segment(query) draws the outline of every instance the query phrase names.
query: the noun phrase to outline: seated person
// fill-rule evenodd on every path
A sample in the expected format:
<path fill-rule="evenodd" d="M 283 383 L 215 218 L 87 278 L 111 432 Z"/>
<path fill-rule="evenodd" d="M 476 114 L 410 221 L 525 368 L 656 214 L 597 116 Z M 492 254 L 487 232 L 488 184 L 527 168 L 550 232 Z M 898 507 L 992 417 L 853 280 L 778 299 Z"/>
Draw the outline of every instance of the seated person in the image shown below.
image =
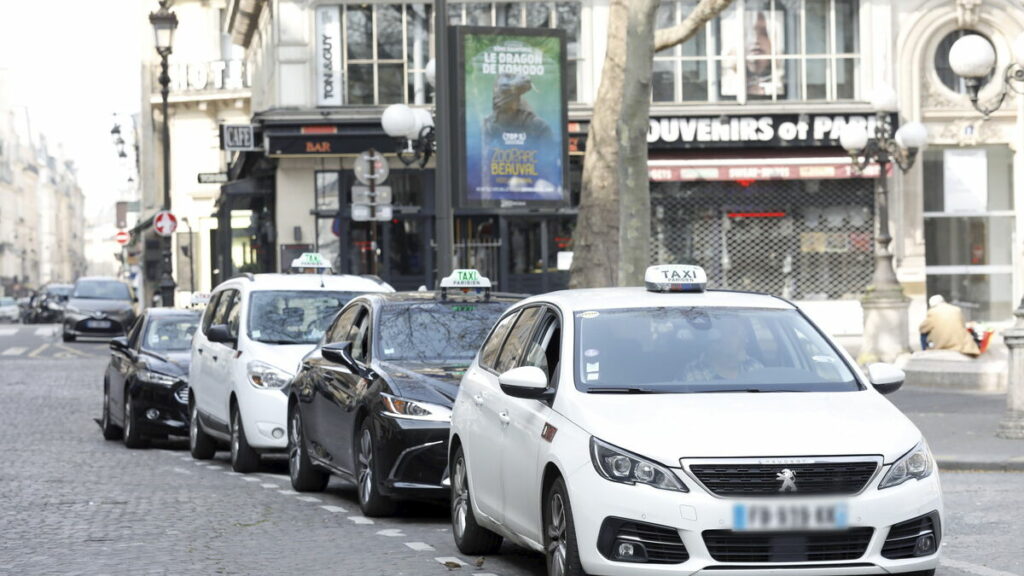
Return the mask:
<path fill-rule="evenodd" d="M 931 348 L 954 350 L 966 355 L 976 357 L 981 353 L 977 344 L 966 327 L 961 309 L 954 305 L 946 303 L 942 295 L 935 294 L 929 300 L 929 309 L 926 317 L 919 327 L 919 331 L 922 335 L 922 346 L 927 341 L 931 343 Z"/>
<path fill-rule="evenodd" d="M 687 365 L 684 371 L 686 381 L 695 382 L 708 382 L 716 380 L 736 380 L 743 374 L 763 367 L 762 363 L 747 355 L 747 336 L 739 321 L 731 318 L 721 318 L 714 320 L 710 331 L 706 332 L 705 351 L 695 360 Z"/>

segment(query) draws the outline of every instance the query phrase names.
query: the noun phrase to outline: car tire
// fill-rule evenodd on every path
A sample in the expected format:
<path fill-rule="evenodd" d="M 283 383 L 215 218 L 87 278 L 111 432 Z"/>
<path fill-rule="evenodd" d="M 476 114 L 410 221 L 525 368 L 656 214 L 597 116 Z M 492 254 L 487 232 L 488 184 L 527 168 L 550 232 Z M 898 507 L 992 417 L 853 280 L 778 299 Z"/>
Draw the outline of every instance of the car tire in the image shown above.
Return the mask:
<path fill-rule="evenodd" d="M 145 448 L 148 444 L 148 439 L 142 435 L 139 430 L 132 399 L 130 394 L 126 389 L 124 397 L 124 417 L 122 431 L 122 438 L 126 447 L 132 449 Z"/>
<path fill-rule="evenodd" d="M 216 444 L 213 438 L 206 434 L 199 419 L 197 406 L 194 402 L 190 402 L 189 441 L 190 452 L 193 459 L 198 460 L 209 460 L 215 455 L 216 449 Z M 192 397 L 192 390 L 188 392 Z"/>
<path fill-rule="evenodd" d="M 487 555 L 497 553 L 502 543 L 503 537 L 479 525 L 476 520 L 473 510 L 468 478 L 468 470 L 461 445 L 456 450 L 451 461 L 452 465 L 450 509 L 454 540 L 458 548 L 462 553 L 470 555 Z"/>
<path fill-rule="evenodd" d="M 250 446 L 247 440 L 245 431 L 241 419 L 240 412 L 236 406 L 232 411 L 231 424 L 231 462 L 233 471 L 240 473 L 249 473 L 254 472 L 258 469 L 260 460 L 259 454 Z"/>
<path fill-rule="evenodd" d="M 543 533 L 546 559 L 547 575 L 552 576 L 587 576 L 580 561 L 571 506 L 564 480 L 559 476 L 552 483 L 545 496 L 543 506 Z"/>
<path fill-rule="evenodd" d="M 308 450 L 299 408 L 295 405 L 289 415 L 289 443 L 288 447 L 289 463 L 289 473 L 293 489 L 299 492 L 322 492 L 327 486 L 330 478 L 328 474 L 314 467 L 309 457 Z"/>
<path fill-rule="evenodd" d="M 62 334 L 62 338 L 63 342 L 67 343 L 68 342 L 75 342 L 76 340 L 76 336 L 65 332 L 63 333 Z"/>
<path fill-rule="evenodd" d="M 368 517 L 380 517 L 394 515 L 396 508 L 395 501 L 381 494 L 379 488 L 380 476 L 377 464 L 378 460 L 374 436 L 372 432 L 370 418 L 366 417 L 360 425 L 355 447 L 357 476 L 356 480 L 358 499 L 363 514 Z"/>
<path fill-rule="evenodd" d="M 120 438 L 122 433 L 122 429 L 112 424 L 110 417 L 109 392 L 109 384 L 106 380 L 104 383 L 103 406 L 100 426 L 105 440 L 116 440 Z"/>

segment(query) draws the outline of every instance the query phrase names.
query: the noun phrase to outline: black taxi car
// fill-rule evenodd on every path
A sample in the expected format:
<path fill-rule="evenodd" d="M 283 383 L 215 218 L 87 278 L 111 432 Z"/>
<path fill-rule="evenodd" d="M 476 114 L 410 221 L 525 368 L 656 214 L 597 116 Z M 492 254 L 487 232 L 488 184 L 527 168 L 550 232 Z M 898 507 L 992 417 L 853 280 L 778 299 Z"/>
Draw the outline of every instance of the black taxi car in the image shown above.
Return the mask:
<path fill-rule="evenodd" d="M 319 491 L 325 489 L 331 473 L 357 483 L 360 507 L 367 517 L 394 514 L 397 501 L 407 499 L 444 500 L 449 491 L 442 483 L 446 470 L 450 415 L 462 375 L 497 319 L 522 296 L 490 292 L 490 282 L 473 270 L 459 270 L 441 281 L 441 290 L 364 295 L 352 300 L 336 317 L 318 348 L 305 357 L 291 385 L 289 404 L 289 463 L 292 486 L 298 491 Z"/>
<path fill-rule="evenodd" d="M 110 359 L 104 378 L 104 393 L 101 426 L 104 438 L 111 440 L 121 438 L 128 448 L 144 448 L 150 439 L 171 436 L 188 436 L 188 378 L 192 337 L 198 326 L 200 316 L 198 311 L 164 308 L 150 308 L 132 324 L 126 336 L 116 337 L 110 341 Z"/>

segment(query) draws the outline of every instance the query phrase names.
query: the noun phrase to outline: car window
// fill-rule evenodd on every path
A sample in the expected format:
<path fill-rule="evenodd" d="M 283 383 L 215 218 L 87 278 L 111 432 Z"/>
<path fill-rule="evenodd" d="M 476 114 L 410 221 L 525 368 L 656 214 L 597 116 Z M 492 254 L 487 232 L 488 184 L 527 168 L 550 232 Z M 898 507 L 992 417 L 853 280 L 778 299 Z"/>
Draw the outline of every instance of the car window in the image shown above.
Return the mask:
<path fill-rule="evenodd" d="M 506 340 L 499 355 L 496 370 L 499 374 L 518 366 L 521 359 L 523 358 L 527 343 L 542 309 L 535 306 L 526 309 L 521 312 Z"/>
<path fill-rule="evenodd" d="M 352 355 L 355 360 L 365 364 L 369 362 L 369 343 L 370 335 L 371 315 L 369 311 L 366 307 L 359 305 L 357 319 L 350 332 L 348 337 L 352 343 Z"/>
<path fill-rule="evenodd" d="M 425 300 L 388 303 L 381 307 L 378 320 L 376 324 L 378 331 L 375 337 L 378 357 L 385 361 L 416 361 L 468 365 L 477 353 L 484 338 L 495 322 L 512 303 L 508 301 L 459 301 L 449 300 Z"/>
<path fill-rule="evenodd" d="M 557 374 L 560 363 L 560 346 L 561 336 L 560 323 L 557 315 L 553 311 L 548 311 L 538 324 L 540 327 L 529 341 L 522 366 L 532 366 L 540 368 L 548 378 L 549 386 L 557 386 Z"/>
<path fill-rule="evenodd" d="M 212 324 L 215 325 L 219 325 L 226 324 L 229 310 L 239 291 L 230 289 L 221 292 L 218 301 L 216 310 L 213 317 Z"/>
<path fill-rule="evenodd" d="M 495 365 L 502 345 L 518 314 L 518 310 L 502 318 L 494 328 L 481 350 L 480 355 L 480 366 L 490 370 L 496 370 Z"/>
<path fill-rule="evenodd" d="M 252 292 L 249 297 L 248 323 L 247 327 L 249 338 L 256 341 L 274 344 L 314 344 L 318 343 L 338 311 L 344 307 L 357 294 L 352 292 L 340 292 L 320 290 L 262 290 Z"/>
<path fill-rule="evenodd" d="M 335 343 L 347 341 L 348 336 L 357 317 L 362 307 L 353 305 L 337 317 L 328 333 L 326 343 Z"/>
<path fill-rule="evenodd" d="M 74 290 L 72 297 L 82 299 L 128 300 L 131 298 L 129 289 L 127 285 L 121 282 L 113 280 L 109 281 L 95 280 L 89 281 L 81 281 L 76 284 Z"/>
<path fill-rule="evenodd" d="M 226 323 L 228 328 L 228 331 L 232 338 L 237 340 L 239 333 L 240 312 L 242 308 L 241 299 L 241 294 L 236 291 L 234 293 L 230 307 L 227 313 Z"/>
<path fill-rule="evenodd" d="M 165 316 L 151 318 L 145 330 L 145 335 L 141 345 L 143 349 L 161 352 L 185 351 L 190 349 L 193 336 L 198 324 L 198 316 L 174 315 L 176 316 Z"/>
<path fill-rule="evenodd" d="M 221 293 L 214 293 L 207 303 L 203 313 L 201 328 L 204 334 L 207 332 L 211 324 L 217 309 L 218 300 Z"/>
<path fill-rule="evenodd" d="M 853 391 L 861 389 L 849 368 L 832 347 L 797 310 L 696 307 L 674 307 L 587 311 L 575 314 L 576 349 L 574 353 L 577 388 L 584 391 L 594 388 L 641 388 L 646 391 L 672 393 L 737 392 L 806 392 Z"/>

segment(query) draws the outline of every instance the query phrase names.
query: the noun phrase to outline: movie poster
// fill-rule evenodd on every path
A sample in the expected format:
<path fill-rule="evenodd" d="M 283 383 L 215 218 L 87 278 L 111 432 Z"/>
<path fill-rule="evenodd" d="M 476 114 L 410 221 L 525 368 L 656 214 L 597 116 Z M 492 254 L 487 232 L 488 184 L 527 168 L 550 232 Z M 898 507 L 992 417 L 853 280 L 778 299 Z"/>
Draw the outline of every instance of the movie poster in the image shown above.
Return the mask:
<path fill-rule="evenodd" d="M 541 203 L 564 203 L 566 195 L 566 106 L 564 87 L 564 34 L 557 30 L 488 29 L 466 28 L 460 36 L 461 89 L 459 107 L 463 160 L 456 168 L 461 174 L 466 203 L 472 205 L 518 206 Z"/>
<path fill-rule="evenodd" d="M 720 24 L 722 65 L 721 92 L 723 96 L 736 97 L 744 91 L 749 99 L 767 99 L 773 96 L 785 97 L 785 77 L 783 61 L 778 61 L 774 71 L 771 64 L 773 55 L 784 54 L 785 32 L 784 27 L 785 13 L 781 4 L 773 14 L 770 10 L 767 2 L 748 2 L 744 11 L 732 6 L 719 17 Z M 742 75 L 740 65 L 745 67 Z"/>

